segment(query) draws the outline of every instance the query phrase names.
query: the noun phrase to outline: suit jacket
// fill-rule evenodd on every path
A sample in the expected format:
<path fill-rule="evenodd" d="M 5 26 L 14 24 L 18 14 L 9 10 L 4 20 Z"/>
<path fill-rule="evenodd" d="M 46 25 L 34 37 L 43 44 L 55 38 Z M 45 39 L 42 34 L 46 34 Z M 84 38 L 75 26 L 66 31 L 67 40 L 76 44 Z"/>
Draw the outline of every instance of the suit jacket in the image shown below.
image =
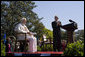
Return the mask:
<path fill-rule="evenodd" d="M 57 25 L 57 22 L 55 21 L 52 22 L 53 33 L 53 37 L 57 39 L 60 39 L 61 37 L 61 30 L 60 29 L 61 25 Z"/>

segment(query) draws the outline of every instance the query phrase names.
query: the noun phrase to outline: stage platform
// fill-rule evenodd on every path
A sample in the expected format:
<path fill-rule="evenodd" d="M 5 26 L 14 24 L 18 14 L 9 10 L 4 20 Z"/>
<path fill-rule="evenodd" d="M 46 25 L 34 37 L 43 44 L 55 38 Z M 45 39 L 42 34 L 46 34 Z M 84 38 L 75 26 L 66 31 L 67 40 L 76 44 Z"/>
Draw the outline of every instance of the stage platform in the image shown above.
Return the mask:
<path fill-rule="evenodd" d="M 58 52 L 46 51 L 47 52 L 44 51 L 42 52 L 32 52 L 34 53 L 30 52 L 7 52 L 6 55 L 9 56 L 62 56 L 63 54 L 63 52 Z"/>

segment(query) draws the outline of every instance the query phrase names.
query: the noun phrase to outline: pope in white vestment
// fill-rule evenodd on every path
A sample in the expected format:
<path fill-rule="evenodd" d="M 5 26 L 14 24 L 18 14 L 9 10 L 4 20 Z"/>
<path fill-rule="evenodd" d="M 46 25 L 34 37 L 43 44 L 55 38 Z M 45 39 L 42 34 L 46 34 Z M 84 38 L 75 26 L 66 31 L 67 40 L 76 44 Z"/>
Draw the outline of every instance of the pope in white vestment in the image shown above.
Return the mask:
<path fill-rule="evenodd" d="M 36 52 L 37 50 L 37 42 L 36 38 L 32 35 L 28 29 L 25 24 L 26 22 L 26 18 L 22 18 L 21 23 L 17 24 L 15 28 L 15 31 L 18 33 L 28 33 L 26 35 L 26 39 L 30 40 L 29 41 L 29 47 L 28 52 Z M 17 36 L 18 40 L 25 40 L 25 35 L 21 34 L 18 34 Z"/>

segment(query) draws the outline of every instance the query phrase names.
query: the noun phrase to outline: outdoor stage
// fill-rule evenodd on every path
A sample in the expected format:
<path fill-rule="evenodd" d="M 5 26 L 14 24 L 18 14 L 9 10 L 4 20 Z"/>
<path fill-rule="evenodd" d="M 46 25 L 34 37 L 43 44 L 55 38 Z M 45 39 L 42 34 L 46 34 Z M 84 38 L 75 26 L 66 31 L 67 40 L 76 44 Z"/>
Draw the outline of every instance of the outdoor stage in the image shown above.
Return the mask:
<path fill-rule="evenodd" d="M 9 56 L 63 56 L 63 52 L 58 52 L 46 51 L 47 52 L 44 51 L 42 52 L 36 52 L 32 53 L 28 52 L 7 52 L 6 55 Z"/>

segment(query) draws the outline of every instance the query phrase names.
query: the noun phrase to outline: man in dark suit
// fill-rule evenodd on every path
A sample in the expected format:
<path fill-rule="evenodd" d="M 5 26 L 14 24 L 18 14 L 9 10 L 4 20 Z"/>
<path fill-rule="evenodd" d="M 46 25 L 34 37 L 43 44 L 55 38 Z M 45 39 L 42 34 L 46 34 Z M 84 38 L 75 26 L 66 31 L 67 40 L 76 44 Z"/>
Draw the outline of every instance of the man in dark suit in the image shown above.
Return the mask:
<path fill-rule="evenodd" d="M 58 21 L 58 17 L 56 15 L 55 17 L 55 21 L 52 22 L 53 34 L 53 48 L 55 52 L 57 48 L 58 51 L 61 51 L 61 33 L 60 26 L 61 28 L 61 23 L 62 22 Z"/>

